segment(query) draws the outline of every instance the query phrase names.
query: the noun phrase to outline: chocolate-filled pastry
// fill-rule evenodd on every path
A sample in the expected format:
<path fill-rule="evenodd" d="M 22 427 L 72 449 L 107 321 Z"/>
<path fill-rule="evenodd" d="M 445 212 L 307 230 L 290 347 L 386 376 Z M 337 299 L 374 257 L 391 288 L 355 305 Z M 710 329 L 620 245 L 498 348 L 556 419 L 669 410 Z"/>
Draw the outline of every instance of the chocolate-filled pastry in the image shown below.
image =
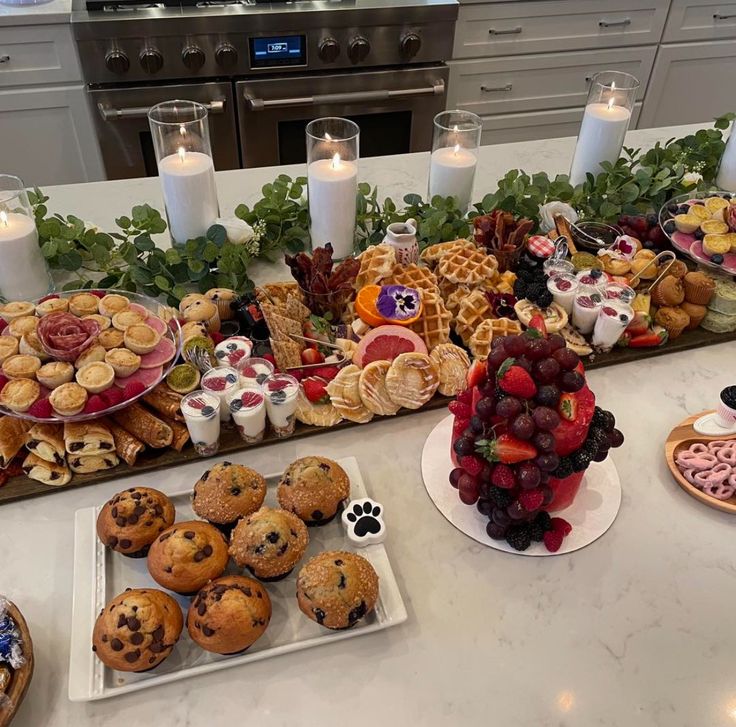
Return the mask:
<path fill-rule="evenodd" d="M 170 389 L 165 383 L 161 383 L 153 389 L 150 393 L 143 397 L 144 402 L 156 411 L 168 418 L 176 421 L 183 422 L 184 418 L 180 408 L 180 404 L 183 397 L 182 395 Z"/>
<path fill-rule="evenodd" d="M 72 476 L 70 471 L 66 466 L 45 460 L 31 452 L 28 454 L 23 463 L 22 468 L 27 477 L 47 485 L 56 486 L 62 486 L 69 483 Z"/>
<path fill-rule="evenodd" d="M 100 420 L 106 426 L 111 430 L 115 444 L 115 450 L 118 456 L 130 466 L 134 465 L 138 456 L 145 448 L 145 444 L 116 423 L 109 419 L 105 418 Z"/>
<path fill-rule="evenodd" d="M 32 425 L 30 422 L 15 418 L 7 417 L 0 417 L 0 469 L 6 468 L 25 444 L 25 437 Z"/>
<path fill-rule="evenodd" d="M 171 445 L 172 448 L 178 452 L 181 452 L 185 445 L 189 442 L 190 438 L 188 428 L 183 424 L 161 414 L 160 416 L 161 420 L 171 428 L 173 433 L 173 439 Z"/>
<path fill-rule="evenodd" d="M 136 437 L 152 448 L 163 448 L 171 445 L 174 437 L 171 427 L 140 405 L 136 403 L 117 413 L 113 417 L 114 421 Z"/>
<path fill-rule="evenodd" d="M 27 450 L 44 460 L 59 465 L 65 465 L 66 461 L 66 453 L 63 435 L 64 427 L 60 424 L 44 424 L 38 423 L 33 425 L 26 435 L 25 444 Z"/>
<path fill-rule="evenodd" d="M 68 460 L 69 466 L 73 472 L 81 474 L 88 474 L 113 468 L 119 464 L 119 460 L 116 452 L 109 452 L 101 455 L 69 455 Z"/>
<path fill-rule="evenodd" d="M 115 452 L 115 442 L 112 434 L 106 426 L 98 421 L 76 423 L 70 422 L 64 423 L 64 437 L 65 447 L 68 454 L 85 455 L 103 455 L 110 452 Z"/>

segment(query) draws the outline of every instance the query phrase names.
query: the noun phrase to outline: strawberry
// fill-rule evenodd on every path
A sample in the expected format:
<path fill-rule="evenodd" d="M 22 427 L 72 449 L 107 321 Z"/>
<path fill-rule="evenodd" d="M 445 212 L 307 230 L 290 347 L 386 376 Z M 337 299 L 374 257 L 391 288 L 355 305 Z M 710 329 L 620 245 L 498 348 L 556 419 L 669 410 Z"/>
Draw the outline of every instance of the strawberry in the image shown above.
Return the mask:
<path fill-rule="evenodd" d="M 578 411 L 578 399 L 574 394 L 568 393 L 562 393 L 558 406 L 558 413 L 565 421 L 574 421 L 577 419 Z"/>
<path fill-rule="evenodd" d="M 498 383 L 501 389 L 507 393 L 525 399 L 530 399 L 536 394 L 537 390 L 536 384 L 529 373 L 521 367 L 515 364 L 513 357 L 505 360 L 499 370 L 497 375 Z"/>
<path fill-rule="evenodd" d="M 464 404 L 471 405 L 472 401 L 472 389 L 468 388 L 461 392 L 457 395 L 456 400 Z"/>
<path fill-rule="evenodd" d="M 138 381 L 132 381 L 127 384 L 123 390 L 123 400 L 127 401 L 132 399 L 138 396 L 144 392 L 146 387 L 142 382 Z"/>
<path fill-rule="evenodd" d="M 551 518 L 551 522 L 552 530 L 560 532 L 565 536 L 566 536 L 572 531 L 572 527 L 569 522 L 559 517 Z"/>
<path fill-rule="evenodd" d="M 325 362 L 324 361 L 324 356 L 317 349 L 313 348 L 307 348 L 301 352 L 301 360 L 304 365 L 313 365 Z"/>
<path fill-rule="evenodd" d="M 668 338 L 668 332 L 663 328 L 658 326 L 648 332 L 638 336 L 632 337 L 628 344 L 628 346 L 632 348 L 653 347 L 659 346 L 665 343 Z"/>
<path fill-rule="evenodd" d="M 307 399 L 314 404 L 322 404 L 327 403 L 331 400 L 326 390 L 327 381 L 318 377 L 311 376 L 305 379 L 301 382 L 302 388 Z"/>
<path fill-rule="evenodd" d="M 518 500 L 527 512 L 533 512 L 540 508 L 544 501 L 544 496 L 541 489 L 536 489 L 524 491 L 519 495 Z"/>
<path fill-rule="evenodd" d="M 471 365 L 467 374 L 467 385 L 469 389 L 484 384 L 487 378 L 487 373 L 485 363 L 477 360 L 475 360 Z"/>
<path fill-rule="evenodd" d="M 51 417 L 53 413 L 53 409 L 49 399 L 44 397 L 43 399 L 39 399 L 29 408 L 28 413 L 32 416 L 39 418 L 47 418 Z"/>
<path fill-rule="evenodd" d="M 261 356 L 264 360 L 265 360 L 269 361 L 275 368 L 276 370 L 277 366 L 276 361 L 274 355 L 271 353 L 266 353 Z"/>
<path fill-rule="evenodd" d="M 535 458 L 537 454 L 535 447 L 528 442 L 517 438 L 510 434 L 505 433 L 492 440 L 480 440 L 476 442 L 476 451 L 490 462 L 500 462 L 504 464 L 512 464 Z"/>
<path fill-rule="evenodd" d="M 539 332 L 542 337 L 547 337 L 547 330 L 544 318 L 540 313 L 535 313 L 531 318 L 527 327 L 529 331 L 530 330 L 534 330 Z"/>
<path fill-rule="evenodd" d="M 497 464 L 493 469 L 491 476 L 491 483 L 494 485 L 503 489 L 511 489 L 516 485 L 514 474 L 511 468 L 504 464 Z"/>
<path fill-rule="evenodd" d="M 550 530 L 543 534 L 543 539 L 545 546 L 549 552 L 557 552 L 560 548 L 564 538 L 564 536 L 560 531 Z"/>
<path fill-rule="evenodd" d="M 478 477 L 482 471 L 485 465 L 483 461 L 478 457 L 471 455 L 464 456 L 459 459 L 459 465 L 466 473 L 474 477 Z"/>
<path fill-rule="evenodd" d="M 219 332 L 213 332 L 209 334 L 209 335 L 215 346 L 216 346 L 224 340 L 225 340 L 225 336 Z"/>
<path fill-rule="evenodd" d="M 330 381 L 336 377 L 340 369 L 336 366 L 324 366 L 319 368 L 312 370 L 312 375 L 317 376 L 326 380 Z"/>
<path fill-rule="evenodd" d="M 467 404 L 463 403 L 458 400 L 453 400 L 448 406 L 449 411 L 454 415 L 459 418 L 466 419 L 470 419 L 472 414 L 471 407 Z"/>
<path fill-rule="evenodd" d="M 113 386 L 105 391 L 100 395 L 107 407 L 111 407 L 121 403 L 124 401 L 124 395 L 122 390 Z"/>
<path fill-rule="evenodd" d="M 633 338 L 634 337 L 646 334 L 649 330 L 651 323 L 651 317 L 646 313 L 642 311 L 636 311 L 632 320 L 627 327 L 625 332 Z"/>
<path fill-rule="evenodd" d="M 84 408 L 84 413 L 89 414 L 98 413 L 104 411 L 107 407 L 105 402 L 100 395 L 92 395 L 88 400 Z"/>

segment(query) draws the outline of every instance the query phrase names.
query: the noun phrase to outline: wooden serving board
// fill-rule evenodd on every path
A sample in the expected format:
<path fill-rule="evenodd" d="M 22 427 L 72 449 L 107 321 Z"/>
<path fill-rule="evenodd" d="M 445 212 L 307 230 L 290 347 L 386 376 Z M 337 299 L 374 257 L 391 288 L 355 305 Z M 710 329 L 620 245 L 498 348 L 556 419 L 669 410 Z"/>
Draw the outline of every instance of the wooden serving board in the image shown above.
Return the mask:
<path fill-rule="evenodd" d="M 0 727 L 8 727 L 12 721 L 24 698 L 32 677 L 34 668 L 34 662 L 32 638 L 26 622 L 22 614 L 13 603 L 9 602 L 8 612 L 15 622 L 21 634 L 23 643 L 22 647 L 26 662 L 21 668 L 14 672 L 7 695 L 8 701 L 0 705 Z"/>
<path fill-rule="evenodd" d="M 698 414 L 688 417 L 672 430 L 665 444 L 665 453 L 667 464 L 675 480 L 688 494 L 713 508 L 736 515 L 736 494 L 728 500 L 719 500 L 706 494 L 688 482 L 681 473 L 675 462 L 676 456 L 691 445 L 697 442 L 706 442 L 718 440 L 730 440 L 736 438 L 736 436 L 708 436 L 700 434 L 693 429 L 693 423 L 704 414 L 710 413 L 714 410 L 707 410 Z"/>

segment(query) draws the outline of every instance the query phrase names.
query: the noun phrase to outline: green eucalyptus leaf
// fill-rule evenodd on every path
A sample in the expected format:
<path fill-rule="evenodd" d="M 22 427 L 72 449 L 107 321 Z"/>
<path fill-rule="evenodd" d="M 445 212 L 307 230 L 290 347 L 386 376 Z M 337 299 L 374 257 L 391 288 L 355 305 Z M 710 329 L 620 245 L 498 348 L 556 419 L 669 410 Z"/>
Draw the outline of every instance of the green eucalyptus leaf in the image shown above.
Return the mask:
<path fill-rule="evenodd" d="M 172 289 L 172 285 L 168 278 L 161 275 L 155 276 L 153 281 L 159 290 L 166 292 Z"/>

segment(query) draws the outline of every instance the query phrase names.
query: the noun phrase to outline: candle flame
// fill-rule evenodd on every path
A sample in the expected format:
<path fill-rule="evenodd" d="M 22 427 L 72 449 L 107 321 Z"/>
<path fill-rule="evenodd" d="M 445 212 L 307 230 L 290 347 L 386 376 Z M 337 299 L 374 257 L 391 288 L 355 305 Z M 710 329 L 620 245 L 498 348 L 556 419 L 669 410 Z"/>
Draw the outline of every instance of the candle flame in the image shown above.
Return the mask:
<path fill-rule="evenodd" d="M 457 155 L 460 149 L 460 145 L 458 144 L 456 144 L 454 148 L 454 154 Z"/>
<path fill-rule="evenodd" d="M 613 108 L 615 99 L 615 88 L 616 90 L 615 82 L 611 81 L 611 93 L 608 104 L 608 108 L 609 112 Z"/>
<path fill-rule="evenodd" d="M 340 165 L 340 157 L 339 153 L 335 153 L 332 159 L 332 163 L 331 165 L 333 169 L 338 169 Z"/>
<path fill-rule="evenodd" d="M 183 163 L 185 160 L 186 152 L 184 147 L 180 146 L 177 151 L 181 162 Z"/>
<path fill-rule="evenodd" d="M 611 111 L 614 105 L 614 99 L 612 96 L 609 100 L 608 105 L 608 110 Z"/>
<path fill-rule="evenodd" d="M 325 140 L 330 141 L 332 141 L 333 140 L 331 136 L 328 132 L 325 132 L 324 135 Z"/>
<path fill-rule="evenodd" d="M 179 132 L 181 136 L 185 136 L 186 134 L 186 130 L 184 124 L 180 125 Z"/>
<path fill-rule="evenodd" d="M 453 132 L 457 133 L 459 129 L 458 125 L 457 124 L 453 126 Z"/>
<path fill-rule="evenodd" d="M 8 219 L 7 215 L 5 211 L 0 211 L 0 222 L 4 227 L 8 227 L 9 226 Z"/>

